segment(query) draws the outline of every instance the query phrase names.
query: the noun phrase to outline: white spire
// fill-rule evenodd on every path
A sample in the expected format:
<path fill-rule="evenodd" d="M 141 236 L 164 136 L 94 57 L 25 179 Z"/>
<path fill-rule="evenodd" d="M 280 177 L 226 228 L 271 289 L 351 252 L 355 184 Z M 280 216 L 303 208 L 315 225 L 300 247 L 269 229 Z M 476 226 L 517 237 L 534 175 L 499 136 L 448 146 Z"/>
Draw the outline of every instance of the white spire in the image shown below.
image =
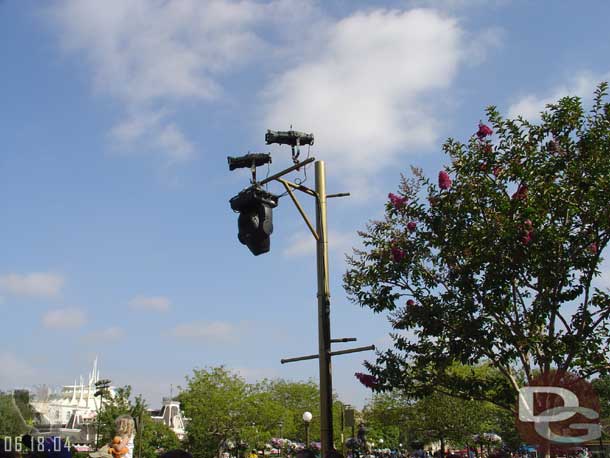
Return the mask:
<path fill-rule="evenodd" d="M 93 372 L 93 377 L 94 383 L 98 381 L 99 381 L 98 361 L 98 357 L 96 356 L 94 361 Z"/>
<path fill-rule="evenodd" d="M 83 377 L 81 375 L 80 378 L 80 393 L 79 406 L 82 404 L 83 400 L 84 385 L 83 381 Z"/>

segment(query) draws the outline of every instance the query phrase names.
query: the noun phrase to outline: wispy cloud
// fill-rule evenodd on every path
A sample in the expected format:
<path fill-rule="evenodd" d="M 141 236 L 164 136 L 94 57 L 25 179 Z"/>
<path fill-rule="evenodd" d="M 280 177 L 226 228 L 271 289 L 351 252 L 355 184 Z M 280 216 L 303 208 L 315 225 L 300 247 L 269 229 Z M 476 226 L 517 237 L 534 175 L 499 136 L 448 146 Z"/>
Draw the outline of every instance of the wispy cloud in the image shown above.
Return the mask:
<path fill-rule="evenodd" d="M 192 158 L 195 148 L 178 126 L 174 122 L 168 121 L 169 113 L 165 110 L 143 110 L 136 110 L 112 128 L 109 135 L 113 142 L 123 151 L 135 152 L 141 148 L 145 151 L 152 150 L 164 151 L 170 162 L 182 162 Z"/>
<path fill-rule="evenodd" d="M 0 291 L 13 296 L 34 297 L 50 298 L 59 295 L 64 284 L 64 279 L 61 275 L 50 273 L 38 273 L 20 274 L 12 273 L 6 275 L 0 276 Z"/>
<path fill-rule="evenodd" d="M 112 326 L 105 328 L 91 332 L 82 337 L 81 341 L 88 343 L 109 343 L 120 340 L 125 337 L 126 333 L 124 329 L 118 326 Z"/>
<path fill-rule="evenodd" d="M 213 0 L 209 1 L 191 0 L 168 1 L 130 0 L 82 0 L 78 1 L 60 0 L 50 8 L 50 17 L 58 29 L 65 50 L 84 56 L 91 69 L 96 90 L 103 95 L 109 95 L 122 104 L 126 116 L 111 131 L 110 137 L 121 148 L 128 150 L 150 150 L 161 154 L 170 162 L 186 161 L 193 157 L 195 148 L 171 113 L 178 103 L 207 102 L 221 100 L 224 94 L 221 78 L 246 65 L 267 49 L 268 45 L 260 35 L 260 26 L 273 24 L 281 14 L 286 22 L 302 20 L 295 12 L 307 15 L 310 8 L 304 0 L 276 0 L 264 3 L 253 0 Z"/>
<path fill-rule="evenodd" d="M 580 72 L 566 82 L 551 89 L 542 95 L 533 94 L 529 94 L 519 97 L 514 103 L 509 106 L 508 113 L 508 117 L 513 118 L 520 116 L 531 121 L 536 121 L 540 119 L 540 114 L 548 104 L 557 102 L 561 98 L 567 96 L 577 96 L 582 98 L 585 102 L 589 102 L 592 98 L 595 87 L 602 81 L 607 81 L 610 77 L 610 73 L 596 75 L 590 72 Z"/>
<path fill-rule="evenodd" d="M 407 11 L 376 10 L 363 13 L 359 12 L 328 26 L 318 39 L 320 44 L 297 65 L 273 79 L 264 93 L 267 111 L 264 121 L 265 125 L 286 127 L 290 124 L 316 134 L 316 144 L 321 145 L 328 160 L 340 165 L 343 176 L 349 178 L 369 176 L 393 163 L 399 155 L 430 147 L 436 144 L 440 119 L 434 108 L 443 98 L 437 94 L 450 87 L 465 56 L 466 48 L 463 31 L 456 20 L 431 10 L 416 9 Z"/>
<path fill-rule="evenodd" d="M 43 327 L 50 329 L 74 329 L 82 327 L 87 321 L 86 315 L 84 311 L 78 308 L 64 308 L 60 309 L 56 309 L 47 311 L 42 318 Z"/>
<path fill-rule="evenodd" d="M 483 8 L 487 9 L 507 5 L 510 0 L 408 0 L 407 3 L 410 7 L 422 7 L 440 9 L 455 12 L 453 11 L 458 11 L 470 9 L 479 9 Z"/>
<path fill-rule="evenodd" d="M 238 326 L 232 323 L 224 321 L 202 321 L 198 322 L 179 324 L 170 330 L 170 335 L 179 338 L 184 338 L 202 340 L 212 342 L 234 342 L 238 339 L 240 334 Z"/>
<path fill-rule="evenodd" d="M 171 302 L 170 299 L 164 296 L 148 296 L 138 295 L 129 301 L 130 308 L 137 310 L 148 311 L 165 312 L 169 310 L 171 306 Z"/>

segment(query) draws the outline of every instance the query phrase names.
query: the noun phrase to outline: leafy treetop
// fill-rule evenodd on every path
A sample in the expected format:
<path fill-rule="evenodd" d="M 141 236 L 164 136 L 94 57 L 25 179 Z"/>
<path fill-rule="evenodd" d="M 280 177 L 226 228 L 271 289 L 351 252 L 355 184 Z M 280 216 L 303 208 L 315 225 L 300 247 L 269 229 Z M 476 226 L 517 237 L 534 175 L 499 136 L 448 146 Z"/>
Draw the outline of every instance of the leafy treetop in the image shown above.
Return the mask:
<path fill-rule="evenodd" d="M 351 300 L 366 308 L 387 313 L 393 327 L 394 348 L 378 355 L 377 362 L 365 364 L 379 382 L 377 390 L 398 387 L 410 393 L 438 387 L 464 397 L 486 398 L 489 387 L 514 394 L 522 382 L 531 380 L 537 372 L 552 369 L 570 370 L 585 376 L 608 373 L 610 294 L 596 286 L 603 254 L 610 237 L 610 104 L 604 102 L 608 85 L 602 82 L 596 90 L 591 111 L 586 113 L 578 97 L 567 97 L 547 106 L 539 124 L 502 118 L 494 106 L 487 109 L 488 124 L 482 124 L 466 145 L 450 138 L 442 147 L 452 161 L 438 176 L 438 182 L 428 179 L 415 167 L 410 178 L 403 177 L 397 194 L 390 194 L 383 221 L 373 221 L 360 233 L 365 247 L 349 257 L 344 283 Z M 497 378 L 455 373 L 456 364 L 475 365 L 488 363 L 501 374 L 506 386 L 502 388 Z M 508 395 L 504 407 L 511 408 Z"/>

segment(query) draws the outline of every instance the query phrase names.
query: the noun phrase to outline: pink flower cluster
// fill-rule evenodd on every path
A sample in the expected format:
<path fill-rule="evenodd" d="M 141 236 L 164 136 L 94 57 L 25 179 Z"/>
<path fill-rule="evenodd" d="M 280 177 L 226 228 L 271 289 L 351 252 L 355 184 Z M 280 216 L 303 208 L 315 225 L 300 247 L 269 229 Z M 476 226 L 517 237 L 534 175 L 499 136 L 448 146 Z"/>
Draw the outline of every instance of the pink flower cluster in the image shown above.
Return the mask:
<path fill-rule="evenodd" d="M 593 254 L 597 254 L 598 250 L 598 247 L 596 243 L 594 242 L 590 244 L 588 248 L 589 252 Z"/>
<path fill-rule="evenodd" d="M 438 184 L 440 189 L 446 190 L 450 189 L 452 184 L 452 180 L 451 179 L 446 171 L 440 171 L 438 177 Z"/>
<path fill-rule="evenodd" d="M 417 224 L 416 222 L 412 221 L 411 221 L 407 224 L 407 228 L 409 232 L 414 232 L 416 230 Z"/>
<path fill-rule="evenodd" d="M 378 382 L 377 378 L 369 374 L 366 374 L 358 372 L 356 374 L 355 372 L 355 377 L 365 386 L 369 388 L 374 389 L 378 386 L 379 382 Z"/>
<path fill-rule="evenodd" d="M 394 262 L 399 262 L 403 260 L 406 255 L 406 254 L 403 250 L 396 246 L 392 246 L 391 251 Z"/>
<path fill-rule="evenodd" d="M 416 302 L 412 299 L 410 299 L 406 301 L 406 304 L 405 311 L 407 315 L 411 315 L 418 312 L 417 311 L 418 307 L 417 308 Z"/>
<path fill-rule="evenodd" d="M 391 203 L 395 209 L 399 209 L 403 208 L 406 204 L 407 203 L 407 199 L 408 198 L 399 196 L 393 193 L 388 193 L 388 197 Z"/>
<path fill-rule="evenodd" d="M 478 130 L 476 134 L 479 139 L 479 140 L 483 140 L 485 137 L 490 136 L 494 133 L 493 132 L 491 128 L 481 122 L 480 121 Z"/>

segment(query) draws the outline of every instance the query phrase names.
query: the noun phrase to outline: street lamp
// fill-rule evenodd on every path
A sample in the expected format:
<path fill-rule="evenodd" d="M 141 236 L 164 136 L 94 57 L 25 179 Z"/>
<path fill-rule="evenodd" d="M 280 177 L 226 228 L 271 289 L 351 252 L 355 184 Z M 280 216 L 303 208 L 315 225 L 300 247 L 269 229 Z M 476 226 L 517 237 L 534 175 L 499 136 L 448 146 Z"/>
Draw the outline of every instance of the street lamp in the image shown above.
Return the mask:
<path fill-rule="evenodd" d="M 311 412 L 307 411 L 305 413 L 304 411 L 302 418 L 305 424 L 305 430 L 306 438 L 305 445 L 306 443 L 306 448 L 309 448 L 309 427 L 310 423 L 312 420 L 313 416 Z"/>

